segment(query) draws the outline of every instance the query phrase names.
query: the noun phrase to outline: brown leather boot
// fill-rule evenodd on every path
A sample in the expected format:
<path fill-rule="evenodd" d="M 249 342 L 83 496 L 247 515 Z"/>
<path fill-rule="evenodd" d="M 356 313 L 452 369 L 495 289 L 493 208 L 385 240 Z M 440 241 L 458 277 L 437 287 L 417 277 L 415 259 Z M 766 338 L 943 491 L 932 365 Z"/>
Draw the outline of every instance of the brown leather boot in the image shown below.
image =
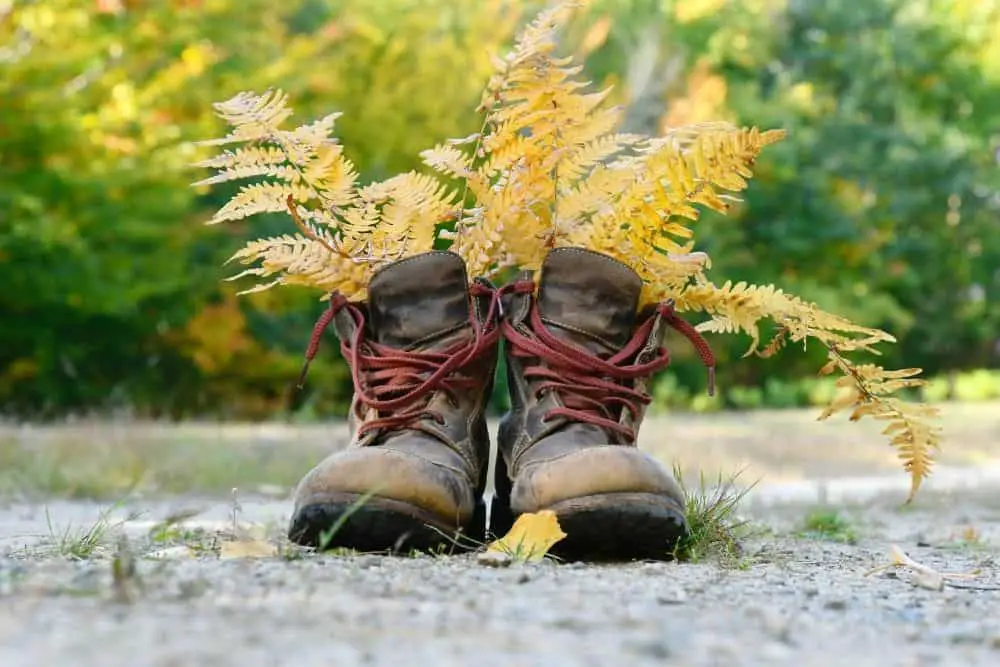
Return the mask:
<path fill-rule="evenodd" d="M 294 512 L 289 532 L 290 539 L 303 545 L 352 548 L 364 551 L 430 549 L 449 542 L 449 537 L 469 528 L 484 488 L 490 444 L 484 414 L 492 387 L 499 336 L 499 294 L 483 280 L 469 286 L 464 261 L 452 252 L 430 252 L 396 262 L 375 273 L 369 285 L 369 300 L 357 306 L 334 294 L 329 309 L 317 324 L 306 358 L 311 358 L 327 325 L 332 321 L 353 378 L 355 392 L 349 419 L 354 438 L 345 450 L 329 456 L 305 476 L 296 490 Z"/>
<path fill-rule="evenodd" d="M 677 542 L 687 531 L 682 490 L 665 467 L 637 449 L 636 437 L 650 398 L 647 387 L 653 373 L 669 364 L 669 356 L 662 344 L 667 325 L 676 328 L 693 341 L 709 369 L 715 369 L 711 350 L 692 326 L 675 315 L 670 304 L 660 304 L 637 313 L 642 281 L 632 269 L 609 256 L 578 248 L 552 249 L 542 265 L 537 297 L 529 274 L 511 286 L 514 294 L 505 299 L 504 333 L 512 407 L 501 423 L 498 443 L 512 483 L 510 505 L 514 515 L 547 509 L 555 511 L 567 536 L 553 551 L 566 557 L 594 559 L 669 558 Z"/>

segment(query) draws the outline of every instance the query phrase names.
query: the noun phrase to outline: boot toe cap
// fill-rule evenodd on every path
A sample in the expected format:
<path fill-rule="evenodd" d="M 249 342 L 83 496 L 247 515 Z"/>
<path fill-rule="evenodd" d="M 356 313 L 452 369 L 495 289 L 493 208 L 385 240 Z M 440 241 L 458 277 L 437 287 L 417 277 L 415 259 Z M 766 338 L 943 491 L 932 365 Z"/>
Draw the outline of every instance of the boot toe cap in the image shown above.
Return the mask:
<path fill-rule="evenodd" d="M 526 465 L 515 477 L 511 495 L 511 507 L 516 513 L 533 512 L 572 499 L 605 494 L 638 493 L 665 496 L 683 507 L 684 495 L 678 483 L 664 466 L 636 448 L 609 445 L 586 448 Z"/>
<path fill-rule="evenodd" d="M 295 513 L 310 505 L 341 504 L 348 498 L 372 494 L 373 500 L 384 499 L 410 506 L 419 514 L 428 514 L 447 524 L 461 525 L 472 516 L 475 502 L 471 487 L 460 472 L 425 459 L 417 455 L 382 447 L 372 447 L 346 450 L 329 456 L 306 475 L 300 483 L 295 494 Z"/>

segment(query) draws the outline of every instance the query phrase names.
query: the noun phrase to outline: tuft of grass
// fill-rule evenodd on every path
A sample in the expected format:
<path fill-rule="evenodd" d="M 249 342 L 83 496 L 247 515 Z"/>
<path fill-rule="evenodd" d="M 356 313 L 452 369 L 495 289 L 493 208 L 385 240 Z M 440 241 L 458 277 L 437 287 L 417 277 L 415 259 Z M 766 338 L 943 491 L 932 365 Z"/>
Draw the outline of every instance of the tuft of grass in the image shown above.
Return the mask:
<path fill-rule="evenodd" d="M 214 553 L 218 551 L 219 536 L 214 534 L 202 527 L 191 527 L 183 525 L 183 522 L 198 515 L 202 511 L 195 509 L 185 509 L 170 515 L 150 528 L 147 537 L 149 546 L 157 548 L 180 546 L 186 546 L 193 554 L 200 555 Z"/>
<path fill-rule="evenodd" d="M 855 545 L 858 539 L 856 530 L 849 520 L 843 516 L 836 510 L 821 509 L 812 511 L 804 518 L 802 528 L 797 534 L 800 537 L 838 542 Z"/>
<path fill-rule="evenodd" d="M 481 539 L 476 538 L 461 531 L 453 532 L 447 532 L 435 527 L 431 527 L 433 531 L 439 534 L 442 538 L 442 542 L 428 551 L 411 549 L 409 556 L 418 557 L 427 555 L 437 558 L 447 558 L 457 554 L 485 552 L 491 543 L 501 537 L 491 531 Z M 546 554 L 546 558 L 557 559 L 552 554 Z"/>
<path fill-rule="evenodd" d="M 78 560 L 85 560 L 91 558 L 99 550 L 107 546 L 110 533 L 122 525 L 123 521 L 111 522 L 110 515 L 122 506 L 121 500 L 101 511 L 96 521 L 88 527 L 81 529 L 76 529 L 69 525 L 61 529 L 57 528 L 53 523 L 47 508 L 46 511 L 46 520 L 52 552 L 57 555 Z M 130 515 L 124 521 L 133 520 L 138 515 Z"/>
<path fill-rule="evenodd" d="M 973 526 L 965 526 L 957 531 L 953 531 L 949 538 L 938 546 L 943 549 L 956 550 L 978 551 L 990 548 L 990 544 L 988 540 L 984 539 L 978 529 Z"/>
<path fill-rule="evenodd" d="M 740 543 L 752 535 L 754 529 L 748 520 L 737 518 L 737 508 L 745 497 L 756 485 L 757 480 L 747 486 L 740 486 L 738 482 L 743 471 L 738 471 L 726 478 L 720 473 L 716 482 L 710 485 L 702 472 L 699 477 L 698 487 L 693 489 L 686 486 L 680 466 L 675 463 L 673 467 L 675 476 L 686 498 L 686 514 L 689 526 L 689 533 L 677 543 L 672 553 L 674 558 L 681 561 L 698 562 L 713 559 L 724 565 L 743 568 L 749 566 Z"/>
<path fill-rule="evenodd" d="M 161 521 L 154 525 L 149 531 L 149 541 L 153 544 L 159 546 L 171 545 L 179 543 L 186 543 L 191 541 L 200 540 L 202 536 L 198 530 L 184 527 L 183 522 L 200 514 L 202 510 L 194 509 L 184 509 L 169 515 Z"/>

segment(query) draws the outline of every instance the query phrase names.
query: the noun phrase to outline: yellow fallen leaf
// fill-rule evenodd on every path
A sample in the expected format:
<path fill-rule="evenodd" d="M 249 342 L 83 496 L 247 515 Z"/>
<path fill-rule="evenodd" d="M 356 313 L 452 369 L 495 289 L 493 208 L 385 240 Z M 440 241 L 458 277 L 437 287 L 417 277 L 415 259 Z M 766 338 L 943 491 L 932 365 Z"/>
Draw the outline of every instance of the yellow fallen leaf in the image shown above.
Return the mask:
<path fill-rule="evenodd" d="M 275 557 L 277 554 L 277 549 L 275 545 L 265 541 L 259 540 L 238 540 L 222 542 L 220 546 L 220 558 L 225 559 L 262 558 Z"/>
<path fill-rule="evenodd" d="M 551 547 L 567 536 L 560 527 L 555 513 L 550 510 L 543 510 L 536 513 L 521 514 L 506 535 L 487 546 L 487 552 L 497 552 L 507 554 L 515 560 L 526 561 L 537 561 L 543 559 Z"/>
<path fill-rule="evenodd" d="M 978 569 L 968 573 L 951 573 L 941 572 L 931 567 L 918 562 L 905 553 L 897 544 L 890 544 L 890 562 L 873 568 L 866 572 L 865 576 L 890 569 L 904 567 L 910 569 L 913 573 L 912 583 L 917 586 L 934 590 L 941 590 L 950 579 L 970 579 L 978 577 L 982 572 Z"/>

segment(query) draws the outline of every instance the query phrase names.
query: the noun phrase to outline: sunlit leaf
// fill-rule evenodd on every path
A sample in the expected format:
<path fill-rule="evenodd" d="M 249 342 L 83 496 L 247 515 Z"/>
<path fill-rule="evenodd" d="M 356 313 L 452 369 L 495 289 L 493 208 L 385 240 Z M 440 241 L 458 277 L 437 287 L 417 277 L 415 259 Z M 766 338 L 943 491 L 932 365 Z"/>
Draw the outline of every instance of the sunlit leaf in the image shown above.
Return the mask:
<path fill-rule="evenodd" d="M 276 546 L 268 541 L 260 540 L 236 540 L 222 542 L 220 546 L 220 559 L 240 559 L 269 558 L 274 557 L 278 554 L 278 550 Z"/>
<path fill-rule="evenodd" d="M 551 547 L 567 536 L 562 530 L 555 513 L 550 510 L 544 510 L 534 513 L 521 514 L 506 535 L 490 544 L 486 551 L 506 554 L 515 560 L 536 561 L 543 559 Z"/>

